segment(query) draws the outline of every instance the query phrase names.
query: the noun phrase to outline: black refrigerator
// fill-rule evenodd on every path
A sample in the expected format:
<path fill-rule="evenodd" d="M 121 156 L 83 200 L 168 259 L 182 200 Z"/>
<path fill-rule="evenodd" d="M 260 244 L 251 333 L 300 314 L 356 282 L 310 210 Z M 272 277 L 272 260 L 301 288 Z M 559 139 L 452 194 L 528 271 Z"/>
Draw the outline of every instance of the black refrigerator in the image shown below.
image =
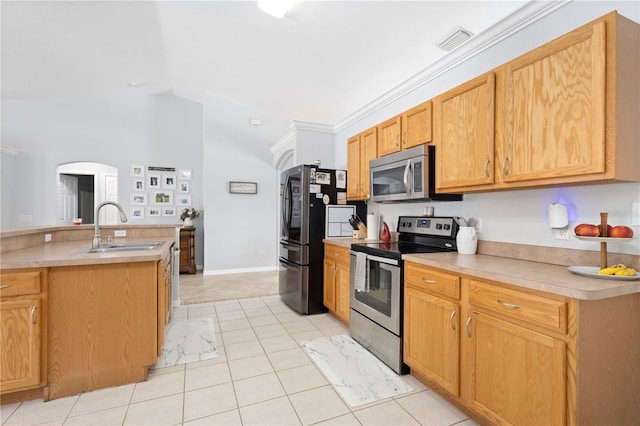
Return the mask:
<path fill-rule="evenodd" d="M 300 165 L 281 173 L 281 192 L 280 207 L 281 213 L 279 263 L 279 293 L 282 300 L 295 311 L 302 314 L 313 314 L 327 312 L 323 304 L 323 266 L 326 206 L 339 204 L 339 198 L 346 201 L 346 171 L 320 168 L 313 165 Z M 356 213 L 362 218 L 366 218 L 366 205 L 362 202 L 348 202 L 347 204 L 356 206 Z"/>

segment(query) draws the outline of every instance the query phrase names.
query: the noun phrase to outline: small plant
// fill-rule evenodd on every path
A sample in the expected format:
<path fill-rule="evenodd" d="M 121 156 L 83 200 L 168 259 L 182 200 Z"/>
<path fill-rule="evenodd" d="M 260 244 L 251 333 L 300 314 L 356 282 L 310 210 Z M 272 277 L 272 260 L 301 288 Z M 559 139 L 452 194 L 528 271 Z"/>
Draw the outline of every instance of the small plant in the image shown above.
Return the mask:
<path fill-rule="evenodd" d="M 194 208 L 184 208 L 181 213 L 180 218 L 182 220 L 184 220 L 188 218 L 192 219 L 198 217 L 200 214 L 200 212 Z"/>

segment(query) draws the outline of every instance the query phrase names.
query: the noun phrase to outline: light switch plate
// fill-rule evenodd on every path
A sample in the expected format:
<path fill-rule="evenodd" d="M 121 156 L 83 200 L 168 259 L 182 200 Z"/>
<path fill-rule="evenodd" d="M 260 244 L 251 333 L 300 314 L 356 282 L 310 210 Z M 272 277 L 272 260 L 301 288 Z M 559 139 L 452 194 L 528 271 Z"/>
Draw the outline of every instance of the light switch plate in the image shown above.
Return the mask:
<path fill-rule="evenodd" d="M 114 232 L 114 236 L 117 237 L 126 237 L 126 230 L 115 230 Z"/>

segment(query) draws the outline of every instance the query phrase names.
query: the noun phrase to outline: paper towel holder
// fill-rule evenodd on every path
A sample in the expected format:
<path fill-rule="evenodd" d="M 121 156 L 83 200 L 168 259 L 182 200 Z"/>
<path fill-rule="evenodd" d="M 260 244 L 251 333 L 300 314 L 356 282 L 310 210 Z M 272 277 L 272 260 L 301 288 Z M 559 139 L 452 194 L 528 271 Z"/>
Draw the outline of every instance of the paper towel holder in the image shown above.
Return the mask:
<path fill-rule="evenodd" d="M 563 204 L 559 203 L 552 203 L 548 205 L 548 214 L 550 227 L 553 229 L 563 229 L 567 227 L 569 223 L 568 218 L 567 206 Z"/>

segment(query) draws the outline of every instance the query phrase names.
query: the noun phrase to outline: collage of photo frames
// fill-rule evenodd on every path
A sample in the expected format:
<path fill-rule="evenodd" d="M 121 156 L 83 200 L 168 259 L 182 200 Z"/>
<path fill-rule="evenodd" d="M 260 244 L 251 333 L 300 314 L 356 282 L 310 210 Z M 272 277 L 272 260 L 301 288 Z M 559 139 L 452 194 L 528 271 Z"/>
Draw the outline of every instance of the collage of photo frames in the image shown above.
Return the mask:
<path fill-rule="evenodd" d="M 191 169 L 178 169 L 170 167 L 131 165 L 130 172 L 132 185 L 130 197 L 130 219 L 135 220 L 142 220 L 146 218 L 163 217 L 177 217 L 182 209 L 186 207 L 191 207 Z"/>

